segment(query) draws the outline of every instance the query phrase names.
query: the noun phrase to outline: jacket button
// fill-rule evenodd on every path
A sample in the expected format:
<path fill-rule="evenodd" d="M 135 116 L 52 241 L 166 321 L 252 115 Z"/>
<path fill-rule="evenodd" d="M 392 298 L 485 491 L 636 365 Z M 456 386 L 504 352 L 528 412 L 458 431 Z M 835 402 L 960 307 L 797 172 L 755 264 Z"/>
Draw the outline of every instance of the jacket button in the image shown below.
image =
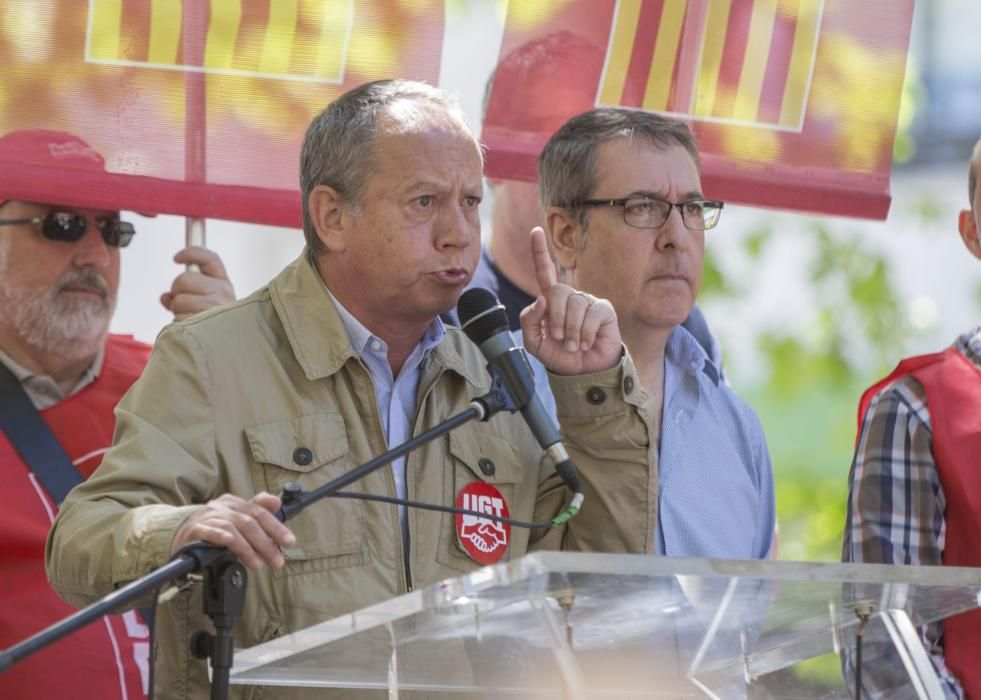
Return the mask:
<path fill-rule="evenodd" d="M 496 467 L 492 460 L 486 458 L 482 458 L 478 461 L 478 465 L 482 473 L 486 476 L 490 476 L 495 475 Z"/>
<path fill-rule="evenodd" d="M 313 455 L 311 450 L 305 447 L 300 447 L 294 450 L 292 457 L 295 464 L 302 466 L 307 466 L 313 461 Z"/>
<path fill-rule="evenodd" d="M 634 386 L 634 380 L 632 376 L 628 376 L 624 378 L 623 386 L 625 394 L 629 395 L 632 393 Z"/>
<path fill-rule="evenodd" d="M 604 390 L 598 387 L 591 387 L 586 394 L 586 398 L 589 403 L 596 405 L 602 404 L 606 398 L 606 394 Z"/>

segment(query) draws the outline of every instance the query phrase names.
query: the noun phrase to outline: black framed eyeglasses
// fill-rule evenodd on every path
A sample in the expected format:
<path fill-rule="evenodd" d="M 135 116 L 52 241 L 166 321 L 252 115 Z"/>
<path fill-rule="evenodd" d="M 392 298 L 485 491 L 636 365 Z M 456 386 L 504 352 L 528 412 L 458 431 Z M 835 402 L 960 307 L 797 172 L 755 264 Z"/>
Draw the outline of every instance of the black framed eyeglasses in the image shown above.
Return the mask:
<path fill-rule="evenodd" d="M 41 234 L 48 240 L 67 242 L 76 242 L 83 237 L 88 225 L 87 217 L 72 212 L 54 211 L 40 217 L 13 219 L 0 219 L 0 225 L 40 225 Z M 107 246 L 120 248 L 128 246 L 135 234 L 134 225 L 111 217 L 95 217 L 94 223 Z"/>
<path fill-rule="evenodd" d="M 674 207 L 678 208 L 685 226 L 691 230 L 707 230 L 715 227 L 718 223 L 724 202 L 715 200 L 705 200 L 699 199 L 676 203 L 656 198 L 636 196 L 616 199 L 596 199 L 584 200 L 574 203 L 571 207 L 622 207 L 624 222 L 632 227 L 646 229 L 659 228 L 665 224 Z"/>

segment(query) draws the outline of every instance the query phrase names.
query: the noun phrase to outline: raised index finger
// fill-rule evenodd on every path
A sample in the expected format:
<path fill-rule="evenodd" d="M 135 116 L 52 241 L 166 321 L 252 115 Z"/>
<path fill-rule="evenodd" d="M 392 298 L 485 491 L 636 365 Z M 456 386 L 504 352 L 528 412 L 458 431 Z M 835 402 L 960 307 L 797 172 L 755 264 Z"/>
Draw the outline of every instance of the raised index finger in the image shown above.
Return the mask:
<path fill-rule="evenodd" d="M 530 240 L 533 263 L 538 284 L 542 294 L 547 296 L 549 289 L 557 283 L 556 268 L 549 254 L 544 231 L 541 227 L 534 227 L 530 234 Z"/>

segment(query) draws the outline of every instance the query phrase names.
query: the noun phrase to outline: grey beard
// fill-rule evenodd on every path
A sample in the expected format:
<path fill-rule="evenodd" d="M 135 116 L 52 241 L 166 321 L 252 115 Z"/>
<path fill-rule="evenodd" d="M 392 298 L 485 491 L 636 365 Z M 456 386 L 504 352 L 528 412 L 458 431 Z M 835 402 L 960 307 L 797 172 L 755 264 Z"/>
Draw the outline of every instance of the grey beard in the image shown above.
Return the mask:
<path fill-rule="evenodd" d="M 7 288 L 0 284 L 0 316 L 27 344 L 43 352 L 71 359 L 81 359 L 96 352 L 104 339 L 115 305 L 115 300 L 108 297 L 81 299 L 64 297 L 56 290 L 42 290 L 27 288 Z"/>

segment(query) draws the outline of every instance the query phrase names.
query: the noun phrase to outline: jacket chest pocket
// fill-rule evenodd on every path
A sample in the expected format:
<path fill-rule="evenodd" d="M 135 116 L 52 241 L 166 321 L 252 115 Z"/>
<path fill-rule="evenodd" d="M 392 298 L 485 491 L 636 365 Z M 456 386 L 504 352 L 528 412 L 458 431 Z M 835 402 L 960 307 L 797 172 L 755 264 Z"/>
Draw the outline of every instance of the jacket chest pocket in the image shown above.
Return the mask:
<path fill-rule="evenodd" d="M 306 492 L 311 492 L 354 468 L 350 454 L 342 415 L 325 413 L 247 427 L 245 433 L 252 456 L 251 472 L 255 488 L 280 496 L 286 483 L 295 482 Z M 326 498 L 308 507 L 287 524 L 296 536 L 297 546 L 283 550 L 286 566 L 273 574 L 279 576 L 320 571 L 366 563 L 363 504 L 356 500 Z"/>
<path fill-rule="evenodd" d="M 534 492 L 529 495 L 522 492 L 523 476 L 518 453 L 505 439 L 475 431 L 456 431 L 449 435 L 449 452 L 444 473 L 444 503 L 455 503 L 458 496 L 467 485 L 477 481 L 492 485 L 500 492 L 512 518 L 521 519 L 530 514 L 530 507 L 524 504 L 525 499 L 533 506 Z M 456 525 L 455 514 L 446 513 L 442 516 L 437 553 L 437 561 L 458 571 L 471 571 L 481 566 L 468 555 L 461 544 Z M 503 530 L 498 528 L 490 521 L 482 521 L 491 531 L 497 530 L 493 537 L 503 537 Z M 511 545 L 509 537 L 502 561 L 510 559 Z M 477 502 L 463 504 L 474 510 L 484 510 Z M 534 479 L 530 488 L 534 489 Z"/>

